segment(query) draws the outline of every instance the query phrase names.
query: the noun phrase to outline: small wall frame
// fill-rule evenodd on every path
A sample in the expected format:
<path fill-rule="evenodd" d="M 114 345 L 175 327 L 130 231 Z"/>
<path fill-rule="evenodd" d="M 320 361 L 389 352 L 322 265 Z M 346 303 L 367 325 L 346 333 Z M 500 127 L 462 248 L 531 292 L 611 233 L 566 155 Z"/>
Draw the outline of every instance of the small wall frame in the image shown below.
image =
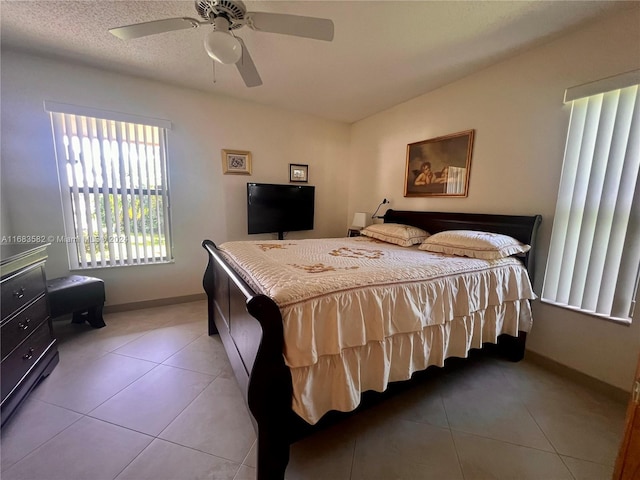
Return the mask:
<path fill-rule="evenodd" d="M 252 167 L 252 163 L 251 152 L 247 151 L 233 150 L 222 149 L 222 166 L 224 174 L 238 174 L 251 175 Z"/>
<path fill-rule="evenodd" d="M 308 165 L 298 164 L 289 164 L 290 182 L 301 183 L 308 183 Z"/>

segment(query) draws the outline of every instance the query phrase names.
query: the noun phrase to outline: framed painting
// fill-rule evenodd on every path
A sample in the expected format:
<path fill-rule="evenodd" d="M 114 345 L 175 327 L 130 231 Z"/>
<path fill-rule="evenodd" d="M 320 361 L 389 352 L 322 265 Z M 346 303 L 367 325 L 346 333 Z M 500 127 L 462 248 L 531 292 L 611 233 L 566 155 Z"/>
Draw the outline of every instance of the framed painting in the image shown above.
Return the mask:
<path fill-rule="evenodd" d="M 404 197 L 442 196 L 447 197 L 466 197 L 468 193 L 469 179 L 474 136 L 474 129 L 409 144 L 407 148 Z"/>
<path fill-rule="evenodd" d="M 308 181 L 308 165 L 298 164 L 289 164 L 290 170 L 290 182 L 294 182 L 307 183 Z"/>
<path fill-rule="evenodd" d="M 251 157 L 251 152 L 247 151 L 229 150 L 222 150 L 222 165 L 224 174 L 241 174 L 250 175 L 252 166 Z"/>

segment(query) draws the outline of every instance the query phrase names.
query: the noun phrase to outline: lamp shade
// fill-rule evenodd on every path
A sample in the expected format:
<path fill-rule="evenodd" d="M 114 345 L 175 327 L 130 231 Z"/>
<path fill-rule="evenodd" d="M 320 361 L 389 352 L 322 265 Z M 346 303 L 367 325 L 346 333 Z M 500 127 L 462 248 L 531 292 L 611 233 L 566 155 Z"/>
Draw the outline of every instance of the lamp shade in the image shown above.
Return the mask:
<path fill-rule="evenodd" d="M 367 226 L 368 216 L 366 213 L 362 212 L 356 212 L 354 215 L 352 223 L 352 227 L 360 228 L 364 228 Z"/>
<path fill-rule="evenodd" d="M 205 36 L 204 45 L 209 56 L 214 60 L 223 64 L 234 64 L 238 62 L 242 55 L 242 47 L 238 39 L 237 39 L 227 32 L 214 30 Z"/>

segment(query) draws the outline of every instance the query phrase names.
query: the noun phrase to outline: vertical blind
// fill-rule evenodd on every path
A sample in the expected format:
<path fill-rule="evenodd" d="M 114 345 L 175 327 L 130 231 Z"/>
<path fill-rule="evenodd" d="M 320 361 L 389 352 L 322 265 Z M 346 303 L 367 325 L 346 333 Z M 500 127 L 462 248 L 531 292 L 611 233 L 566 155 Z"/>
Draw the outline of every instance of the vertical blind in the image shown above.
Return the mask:
<path fill-rule="evenodd" d="M 638 173 L 640 166 L 640 98 L 637 84 L 626 87 L 573 100 L 561 179 L 543 288 L 542 301 L 609 318 L 627 320 L 632 318 L 640 264 L 640 193 L 637 187 Z"/>
<path fill-rule="evenodd" d="M 160 126 L 51 111 L 65 223 L 65 230 L 71 269 L 161 263 L 172 261 L 169 213 L 169 191 L 167 183 L 166 130 Z"/>

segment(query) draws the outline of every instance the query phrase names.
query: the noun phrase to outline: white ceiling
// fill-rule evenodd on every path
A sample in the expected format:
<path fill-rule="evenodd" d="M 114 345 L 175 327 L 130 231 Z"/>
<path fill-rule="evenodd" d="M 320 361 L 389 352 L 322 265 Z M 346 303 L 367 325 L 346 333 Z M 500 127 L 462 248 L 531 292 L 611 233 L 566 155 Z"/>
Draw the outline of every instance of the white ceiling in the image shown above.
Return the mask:
<path fill-rule="evenodd" d="M 333 19 L 335 26 L 335 41 L 327 42 L 254 31 L 244 27 L 234 32 L 245 41 L 264 83 L 261 87 L 247 88 L 233 65 L 216 65 L 214 84 L 212 62 L 204 50 L 203 39 L 210 27 L 171 32 L 127 41 L 120 40 L 109 33 L 108 28 L 172 17 L 198 17 L 193 1 L 2 1 L 0 5 L 1 46 L 67 59 L 89 65 L 192 88 L 307 113 L 334 120 L 353 122 L 420 95 L 552 38 L 596 17 L 635 2 L 597 1 L 368 1 L 245 1 L 247 10 L 305 15 Z"/>

